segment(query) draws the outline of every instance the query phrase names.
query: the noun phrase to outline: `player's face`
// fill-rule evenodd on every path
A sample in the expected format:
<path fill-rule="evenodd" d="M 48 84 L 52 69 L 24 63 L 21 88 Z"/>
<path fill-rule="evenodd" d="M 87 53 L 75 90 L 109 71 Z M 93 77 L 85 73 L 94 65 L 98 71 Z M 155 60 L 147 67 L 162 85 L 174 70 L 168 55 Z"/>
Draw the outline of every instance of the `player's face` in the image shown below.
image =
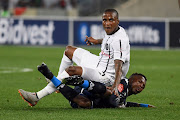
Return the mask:
<path fill-rule="evenodd" d="M 134 94 L 140 93 L 145 87 L 146 83 L 145 78 L 143 76 L 139 75 L 134 75 L 132 78 L 133 80 L 131 84 L 132 92 Z"/>
<path fill-rule="evenodd" d="M 102 19 L 102 23 L 105 31 L 107 35 L 110 35 L 114 33 L 118 28 L 119 21 L 115 13 L 111 12 L 105 12 L 103 15 Z"/>

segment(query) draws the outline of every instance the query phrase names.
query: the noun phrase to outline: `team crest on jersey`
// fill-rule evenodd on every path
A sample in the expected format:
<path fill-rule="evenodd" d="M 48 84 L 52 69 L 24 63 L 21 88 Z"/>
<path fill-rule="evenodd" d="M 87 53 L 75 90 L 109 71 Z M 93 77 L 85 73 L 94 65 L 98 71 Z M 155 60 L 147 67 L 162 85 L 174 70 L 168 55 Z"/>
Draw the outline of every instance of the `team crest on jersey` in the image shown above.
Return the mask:
<path fill-rule="evenodd" d="M 119 84 L 118 89 L 119 92 L 122 92 L 124 89 L 124 85 L 123 84 Z"/>

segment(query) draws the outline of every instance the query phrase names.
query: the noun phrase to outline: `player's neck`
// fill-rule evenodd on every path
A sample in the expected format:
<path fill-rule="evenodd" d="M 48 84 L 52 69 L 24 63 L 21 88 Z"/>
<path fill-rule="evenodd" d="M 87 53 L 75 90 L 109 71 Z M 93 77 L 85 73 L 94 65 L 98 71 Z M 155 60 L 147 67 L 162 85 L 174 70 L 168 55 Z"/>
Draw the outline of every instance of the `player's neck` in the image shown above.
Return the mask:
<path fill-rule="evenodd" d="M 120 29 L 119 26 L 110 34 L 108 35 L 113 35 L 115 33 Z"/>

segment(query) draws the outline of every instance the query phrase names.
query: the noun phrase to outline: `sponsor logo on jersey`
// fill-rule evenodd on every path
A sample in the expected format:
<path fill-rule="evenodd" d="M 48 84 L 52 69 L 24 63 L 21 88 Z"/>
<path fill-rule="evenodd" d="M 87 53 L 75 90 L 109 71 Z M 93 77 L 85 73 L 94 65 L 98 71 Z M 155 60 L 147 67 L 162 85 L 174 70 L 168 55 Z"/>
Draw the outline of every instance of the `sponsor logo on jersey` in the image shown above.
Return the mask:
<path fill-rule="evenodd" d="M 101 54 L 106 56 L 109 57 L 110 57 L 110 55 L 105 53 L 104 51 L 101 51 Z"/>
<path fill-rule="evenodd" d="M 124 89 L 124 85 L 123 84 L 119 84 L 118 89 L 119 92 L 122 92 Z"/>

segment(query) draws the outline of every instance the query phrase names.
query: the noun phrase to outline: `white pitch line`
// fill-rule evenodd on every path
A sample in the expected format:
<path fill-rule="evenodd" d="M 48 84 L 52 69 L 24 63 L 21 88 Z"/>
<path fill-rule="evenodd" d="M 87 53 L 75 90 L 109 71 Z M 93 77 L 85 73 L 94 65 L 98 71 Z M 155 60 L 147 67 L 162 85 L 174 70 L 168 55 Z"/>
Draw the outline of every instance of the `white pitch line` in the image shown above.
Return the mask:
<path fill-rule="evenodd" d="M 24 68 L 10 67 L 0 67 L 0 73 L 4 74 L 11 73 L 24 72 L 31 72 L 34 70 L 30 68 Z"/>

